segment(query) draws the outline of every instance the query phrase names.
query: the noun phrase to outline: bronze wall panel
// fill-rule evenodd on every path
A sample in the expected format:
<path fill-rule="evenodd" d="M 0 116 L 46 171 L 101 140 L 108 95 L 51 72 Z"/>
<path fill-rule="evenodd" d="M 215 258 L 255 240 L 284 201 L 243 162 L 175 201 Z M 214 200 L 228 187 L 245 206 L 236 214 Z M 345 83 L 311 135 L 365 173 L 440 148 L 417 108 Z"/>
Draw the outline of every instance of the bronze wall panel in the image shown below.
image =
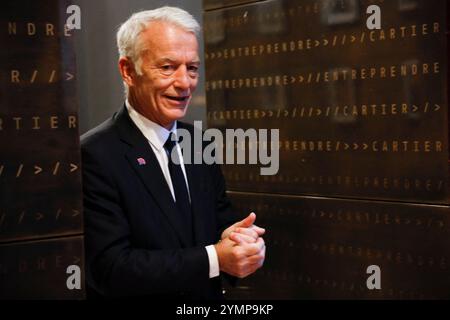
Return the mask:
<path fill-rule="evenodd" d="M 66 287 L 66 269 L 68 265 L 77 265 L 84 276 L 82 202 L 78 121 L 78 102 L 76 82 L 76 66 L 74 46 L 74 31 L 66 30 L 65 25 L 69 15 L 66 11 L 71 2 L 67 1 L 50 0 L 42 1 L 20 0 L 3 2 L 0 14 L 0 42 L 2 49 L 0 53 L 0 299 L 80 299 L 84 297 L 84 283 L 82 278 L 81 288 L 70 290 Z"/>
<path fill-rule="evenodd" d="M 449 299 L 450 280 L 448 276 L 450 244 L 449 238 L 448 129 L 448 73 L 449 6 L 446 1 L 413 0 L 409 1 L 323 0 L 287 1 L 276 0 L 205 11 L 206 84 L 209 126 L 221 129 L 233 128 L 280 129 L 280 170 L 276 176 L 260 176 L 260 165 L 223 165 L 231 197 L 240 213 L 257 212 L 257 225 L 266 227 L 267 254 L 265 266 L 255 274 L 241 281 L 237 288 L 229 288 L 232 298 L 271 299 Z M 366 8 L 372 4 L 380 5 L 382 12 L 382 30 L 371 31 L 366 28 Z M 376 264 L 381 268 L 382 290 L 368 290 L 366 268 Z"/>
<path fill-rule="evenodd" d="M 204 10 L 211 10 L 234 6 L 239 5 L 247 4 L 249 3 L 262 1 L 264 0 L 203 0 L 203 6 Z"/>
<path fill-rule="evenodd" d="M 280 128 L 280 170 L 276 176 L 266 177 L 259 176 L 259 166 L 226 165 L 225 171 L 230 190 L 334 196 L 442 204 L 448 203 L 448 87 L 447 12 L 446 1 L 387 1 L 379 4 L 382 11 L 382 30 L 371 31 L 366 28 L 366 9 L 373 1 L 290 1 L 276 0 L 205 12 L 206 68 L 206 84 L 209 126 L 220 128 Z"/>
<path fill-rule="evenodd" d="M 265 266 L 253 275 L 240 281 L 236 288 L 227 288 L 232 298 L 271 299 L 450 299 L 450 207 L 324 198 L 248 194 L 231 192 L 230 196 L 239 212 L 256 212 L 258 224 L 268 229 L 265 238 L 267 249 Z M 378 265 L 381 270 L 381 290 L 369 290 L 366 285 L 367 277 L 366 270 L 369 265 Z"/>
<path fill-rule="evenodd" d="M 85 297 L 84 290 L 69 290 L 66 284 L 67 279 L 70 275 L 66 273 L 68 265 L 77 265 L 82 270 L 84 270 L 83 243 L 83 237 L 78 237 L 72 237 L 56 239 L 0 245 L 0 297 L 4 299 L 82 299 Z M 81 283 L 84 284 L 84 272 L 81 272 Z"/>
<path fill-rule="evenodd" d="M 0 12 L 0 42 L 3 49 L 0 53 L 0 144 L 1 148 L 0 169 L 0 242 L 33 239 L 44 237 L 82 233 L 81 180 L 78 123 L 78 106 L 76 82 L 76 66 L 73 41 L 74 31 L 67 31 L 64 26 L 68 17 L 65 9 L 71 4 L 66 1 L 47 1 L 43 2 L 23 1 L 5 1 Z"/>

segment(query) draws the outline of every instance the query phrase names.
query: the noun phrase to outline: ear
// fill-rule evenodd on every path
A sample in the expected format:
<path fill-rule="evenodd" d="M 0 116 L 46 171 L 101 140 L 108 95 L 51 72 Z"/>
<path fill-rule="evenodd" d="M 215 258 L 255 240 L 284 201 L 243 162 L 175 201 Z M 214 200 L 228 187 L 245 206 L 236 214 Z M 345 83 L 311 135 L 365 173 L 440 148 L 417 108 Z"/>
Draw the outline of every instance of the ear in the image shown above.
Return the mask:
<path fill-rule="evenodd" d="M 136 78 L 137 74 L 135 70 L 134 65 L 130 59 L 126 57 L 121 57 L 119 60 L 118 65 L 120 73 L 124 82 L 130 87 L 134 85 L 135 83 Z"/>

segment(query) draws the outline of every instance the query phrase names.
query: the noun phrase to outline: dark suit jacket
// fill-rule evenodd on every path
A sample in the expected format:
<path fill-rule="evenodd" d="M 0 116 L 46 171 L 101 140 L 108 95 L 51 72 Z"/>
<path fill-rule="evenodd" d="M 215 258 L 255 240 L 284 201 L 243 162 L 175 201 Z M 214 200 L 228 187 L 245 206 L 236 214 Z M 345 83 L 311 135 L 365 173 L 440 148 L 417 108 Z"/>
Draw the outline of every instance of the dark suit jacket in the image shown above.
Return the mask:
<path fill-rule="evenodd" d="M 147 140 L 131 120 L 125 106 L 117 114 L 99 126 L 85 134 L 81 137 L 84 203 L 86 257 L 88 287 L 94 292 L 103 296 L 136 296 L 179 297 L 207 299 L 217 299 L 221 297 L 220 278 L 209 279 L 209 263 L 205 246 L 217 243 L 223 230 L 238 219 L 231 211 L 231 206 L 225 192 L 225 181 L 218 165 L 185 165 L 190 190 L 195 242 L 194 246 L 188 244 L 187 240 L 183 238 L 183 227 L 178 220 L 175 204 L 158 162 Z M 178 127 L 190 130 L 193 138 L 193 127 L 178 121 Z M 147 165 L 139 165 L 138 158 L 144 158 Z"/>

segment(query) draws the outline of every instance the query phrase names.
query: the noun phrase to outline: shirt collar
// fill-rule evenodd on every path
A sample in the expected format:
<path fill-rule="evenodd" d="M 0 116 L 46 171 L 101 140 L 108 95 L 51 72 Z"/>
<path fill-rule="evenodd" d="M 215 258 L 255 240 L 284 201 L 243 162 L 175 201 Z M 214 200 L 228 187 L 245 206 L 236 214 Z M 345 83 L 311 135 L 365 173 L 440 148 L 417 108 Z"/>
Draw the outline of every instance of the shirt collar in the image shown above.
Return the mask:
<path fill-rule="evenodd" d="M 160 152 L 172 131 L 176 136 L 177 124 L 176 120 L 171 130 L 167 130 L 167 129 L 152 121 L 148 119 L 136 111 L 131 105 L 126 98 L 125 104 L 129 115 L 132 120 L 138 128 L 151 144 L 155 148 Z"/>

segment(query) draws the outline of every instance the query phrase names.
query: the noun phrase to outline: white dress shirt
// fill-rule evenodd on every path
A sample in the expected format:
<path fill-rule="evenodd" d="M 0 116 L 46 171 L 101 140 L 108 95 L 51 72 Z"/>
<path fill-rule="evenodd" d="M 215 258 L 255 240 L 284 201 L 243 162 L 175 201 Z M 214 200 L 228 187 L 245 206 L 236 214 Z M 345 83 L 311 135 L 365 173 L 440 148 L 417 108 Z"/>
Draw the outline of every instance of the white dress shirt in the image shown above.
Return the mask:
<path fill-rule="evenodd" d="M 174 201 L 176 201 L 175 194 L 168 166 L 169 162 L 168 156 L 164 148 L 164 145 L 170 135 L 171 132 L 176 135 L 177 123 L 175 120 L 173 127 L 169 130 L 153 122 L 137 112 L 131 105 L 127 99 L 125 104 L 129 115 L 131 119 L 146 138 L 148 141 L 158 161 L 166 181 L 172 194 Z M 217 253 L 213 245 L 208 245 L 206 249 L 209 261 L 209 277 L 212 278 L 219 276 L 220 271 Z M 180 161 L 181 168 L 185 179 L 187 189 L 189 194 L 189 185 L 185 170 L 181 149 L 177 142 L 176 147 Z"/>

